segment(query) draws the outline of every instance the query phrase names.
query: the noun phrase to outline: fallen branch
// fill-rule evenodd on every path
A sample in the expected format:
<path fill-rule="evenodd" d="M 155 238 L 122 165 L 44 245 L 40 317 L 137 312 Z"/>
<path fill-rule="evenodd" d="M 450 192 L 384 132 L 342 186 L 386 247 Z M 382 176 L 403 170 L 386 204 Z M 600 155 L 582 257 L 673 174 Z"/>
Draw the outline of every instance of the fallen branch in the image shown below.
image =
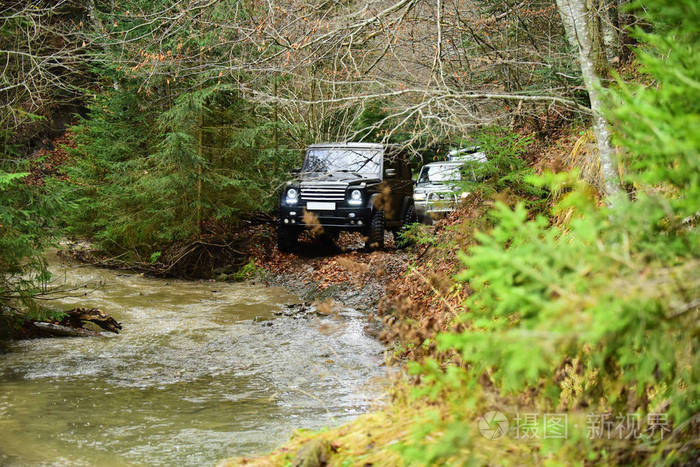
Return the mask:
<path fill-rule="evenodd" d="M 45 337 L 91 337 L 100 336 L 100 333 L 96 331 L 82 328 L 75 328 L 51 323 L 41 322 L 31 322 L 31 326 L 36 327 L 35 332 L 30 332 L 30 334 Z"/>
<path fill-rule="evenodd" d="M 106 331 L 112 332 L 118 334 L 122 328 L 121 324 L 101 310 L 94 308 L 76 308 L 72 310 L 65 312 L 66 316 L 58 323 L 76 329 L 82 329 L 84 323 L 89 321 L 97 325 Z"/>
<path fill-rule="evenodd" d="M 59 321 L 49 322 L 26 319 L 18 338 L 51 337 L 94 337 L 101 336 L 102 332 L 95 330 L 83 328 L 85 323 L 90 322 L 95 324 L 105 331 L 117 334 L 122 329 L 122 325 L 113 318 L 101 310 L 94 308 L 73 308 L 75 309 L 63 312 L 63 316 Z"/>

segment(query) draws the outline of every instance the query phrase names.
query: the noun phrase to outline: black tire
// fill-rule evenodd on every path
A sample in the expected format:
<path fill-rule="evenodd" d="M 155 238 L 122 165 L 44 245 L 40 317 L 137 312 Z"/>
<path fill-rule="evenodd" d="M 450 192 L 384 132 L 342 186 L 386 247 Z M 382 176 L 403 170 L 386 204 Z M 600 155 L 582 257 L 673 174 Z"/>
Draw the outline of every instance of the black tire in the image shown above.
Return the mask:
<path fill-rule="evenodd" d="M 277 241 L 278 249 L 283 252 L 294 252 L 297 246 L 299 232 L 295 229 L 290 228 L 282 225 L 278 225 L 277 234 Z"/>
<path fill-rule="evenodd" d="M 396 247 L 401 249 L 405 248 L 409 246 L 409 242 L 404 240 L 400 242 L 399 237 L 400 233 L 405 231 L 409 225 L 418 222 L 417 214 L 413 203 L 410 203 L 405 212 L 402 220 L 402 224 L 400 230 L 394 235 Z"/>
<path fill-rule="evenodd" d="M 378 210 L 373 213 L 368 229 L 367 234 L 368 238 L 365 245 L 368 250 L 380 250 L 384 248 L 385 215 L 383 210 Z"/>
<path fill-rule="evenodd" d="M 322 234 L 320 236 L 321 241 L 322 241 L 326 243 L 333 244 L 337 241 L 340 235 L 340 231 L 336 230 L 329 231 L 327 230 Z"/>
<path fill-rule="evenodd" d="M 402 229 L 404 229 L 409 225 L 418 222 L 417 214 L 416 212 L 415 205 L 411 202 L 407 208 L 404 214 L 402 225 Z"/>

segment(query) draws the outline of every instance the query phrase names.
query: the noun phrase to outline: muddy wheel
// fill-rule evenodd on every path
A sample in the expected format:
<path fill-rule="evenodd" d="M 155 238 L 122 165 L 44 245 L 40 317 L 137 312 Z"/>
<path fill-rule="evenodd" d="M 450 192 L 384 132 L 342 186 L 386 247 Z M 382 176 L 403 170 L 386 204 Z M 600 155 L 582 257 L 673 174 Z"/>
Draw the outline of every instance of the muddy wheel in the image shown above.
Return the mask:
<path fill-rule="evenodd" d="M 370 250 L 380 250 L 384 248 L 385 215 L 383 210 L 378 210 L 373 213 L 368 229 L 367 235 L 366 248 Z"/>
<path fill-rule="evenodd" d="M 418 222 L 415 206 L 412 202 L 407 208 L 403 219 L 402 225 L 402 229 L 404 229 L 409 225 Z"/>
<path fill-rule="evenodd" d="M 299 233 L 296 229 L 292 229 L 288 227 L 282 225 L 278 225 L 277 234 L 277 239 L 278 249 L 283 252 L 292 252 L 296 249 L 298 238 Z"/>

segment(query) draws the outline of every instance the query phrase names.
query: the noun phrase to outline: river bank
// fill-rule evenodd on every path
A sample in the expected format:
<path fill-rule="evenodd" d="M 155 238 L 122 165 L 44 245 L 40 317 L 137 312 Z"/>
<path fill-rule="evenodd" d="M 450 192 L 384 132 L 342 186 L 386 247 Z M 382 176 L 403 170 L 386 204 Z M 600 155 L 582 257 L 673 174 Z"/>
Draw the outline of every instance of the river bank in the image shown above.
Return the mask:
<path fill-rule="evenodd" d="M 397 286 L 408 269 L 413 253 L 396 247 L 391 233 L 386 236 L 386 248 L 381 251 L 368 251 L 364 249 L 364 242 L 359 234 L 342 233 L 335 242 L 305 234 L 300 240 L 298 251 L 293 254 L 277 251 L 274 223 L 268 222 L 258 222 L 243 227 L 226 238 L 208 239 L 207 245 L 220 245 L 229 261 L 216 260 L 210 263 L 217 267 L 202 269 L 201 275 L 193 277 L 189 274 L 181 274 L 182 270 L 194 271 L 184 260 L 178 267 L 168 269 L 165 260 L 149 263 L 129 261 L 107 256 L 85 241 L 65 241 L 59 255 L 82 263 L 110 269 L 138 272 L 151 277 L 203 280 L 219 282 L 236 282 L 245 280 L 273 287 L 281 287 L 300 298 L 302 303 L 318 305 L 328 313 L 335 307 L 349 307 L 365 313 L 370 321 L 377 324 L 377 313 L 390 285 Z M 375 334 L 381 329 L 375 325 L 371 332 Z"/>

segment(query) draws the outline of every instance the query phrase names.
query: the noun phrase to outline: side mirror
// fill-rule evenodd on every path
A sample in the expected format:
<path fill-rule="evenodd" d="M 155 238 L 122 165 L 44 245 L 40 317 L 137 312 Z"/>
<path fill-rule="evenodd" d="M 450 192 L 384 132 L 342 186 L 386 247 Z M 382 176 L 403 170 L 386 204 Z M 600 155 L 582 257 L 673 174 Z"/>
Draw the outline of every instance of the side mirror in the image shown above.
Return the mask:
<path fill-rule="evenodd" d="M 385 169 L 384 173 L 386 177 L 394 177 L 398 174 L 397 173 L 396 169 L 390 168 L 386 169 Z"/>

